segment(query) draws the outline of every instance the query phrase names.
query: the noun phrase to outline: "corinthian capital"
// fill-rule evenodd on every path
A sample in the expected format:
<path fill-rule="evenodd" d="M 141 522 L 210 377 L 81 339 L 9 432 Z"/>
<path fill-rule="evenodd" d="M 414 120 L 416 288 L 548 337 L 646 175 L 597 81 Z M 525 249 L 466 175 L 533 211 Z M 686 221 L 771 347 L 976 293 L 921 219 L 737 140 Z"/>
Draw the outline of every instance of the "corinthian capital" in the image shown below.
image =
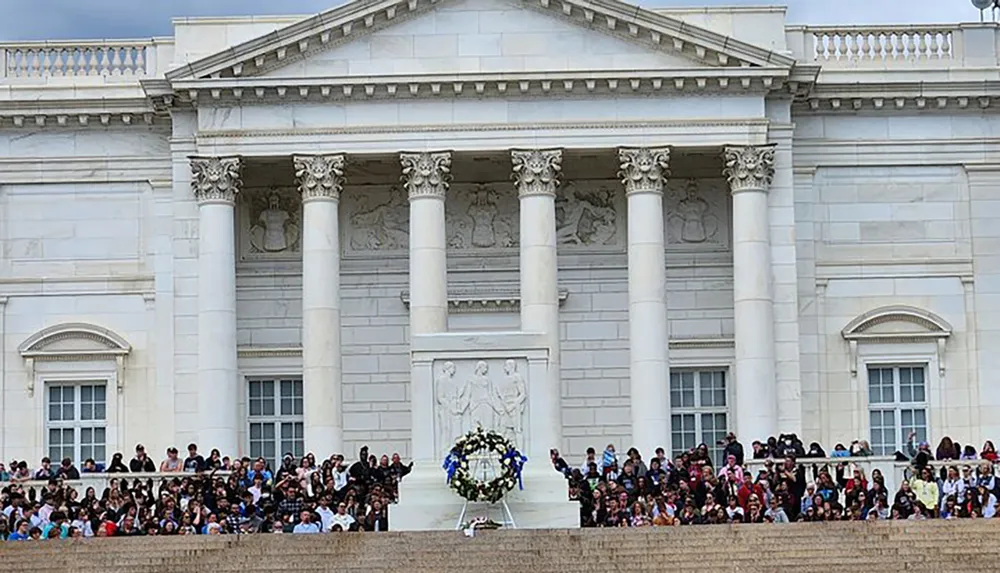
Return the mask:
<path fill-rule="evenodd" d="M 306 202 L 310 200 L 338 200 L 344 185 L 344 173 L 345 157 L 342 153 L 332 155 L 297 155 L 292 158 L 299 190 L 302 195 L 302 201 Z"/>
<path fill-rule="evenodd" d="M 660 147 L 658 148 L 619 148 L 620 169 L 619 174 L 625 187 L 627 196 L 634 193 L 652 193 L 661 194 L 666 179 L 669 174 L 670 147 Z"/>
<path fill-rule="evenodd" d="M 409 199 L 420 197 L 444 197 L 451 181 L 451 153 L 446 151 L 431 153 L 400 153 L 402 172 L 401 180 L 408 192 Z"/>
<path fill-rule="evenodd" d="M 198 203 L 233 203 L 242 186 L 241 172 L 242 164 L 241 158 L 236 156 L 224 157 L 198 157 L 194 156 L 190 158 L 192 177 L 192 188 Z"/>
<path fill-rule="evenodd" d="M 513 170 L 513 178 L 520 197 L 536 195 L 549 195 L 554 196 L 560 183 L 562 154 L 562 149 L 536 149 L 532 150 L 512 150 L 511 155 Z"/>
<path fill-rule="evenodd" d="M 749 190 L 767 190 L 772 182 L 774 171 L 775 144 L 760 146 L 729 146 L 724 149 L 724 165 L 723 174 L 728 179 L 730 187 L 733 193 Z"/>

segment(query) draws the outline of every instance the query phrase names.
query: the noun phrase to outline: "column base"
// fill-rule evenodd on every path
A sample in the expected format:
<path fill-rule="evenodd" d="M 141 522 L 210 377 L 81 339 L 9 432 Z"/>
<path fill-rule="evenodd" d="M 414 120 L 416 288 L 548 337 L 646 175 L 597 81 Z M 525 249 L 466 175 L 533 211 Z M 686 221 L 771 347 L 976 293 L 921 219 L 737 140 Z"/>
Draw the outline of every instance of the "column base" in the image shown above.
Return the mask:
<path fill-rule="evenodd" d="M 389 522 L 391 531 L 402 531 L 455 530 L 464 504 L 463 500 L 445 483 L 446 475 L 440 464 L 427 461 L 415 463 L 413 471 L 403 479 L 400 485 L 400 502 L 389 507 Z M 567 500 L 567 482 L 562 476 L 547 466 L 543 468 L 525 468 L 523 474 L 524 490 L 514 489 L 505 496 L 517 529 L 557 529 L 580 528 L 580 507 L 578 502 Z M 504 522 L 502 504 L 469 503 L 464 521 L 485 516 L 499 523 Z"/>

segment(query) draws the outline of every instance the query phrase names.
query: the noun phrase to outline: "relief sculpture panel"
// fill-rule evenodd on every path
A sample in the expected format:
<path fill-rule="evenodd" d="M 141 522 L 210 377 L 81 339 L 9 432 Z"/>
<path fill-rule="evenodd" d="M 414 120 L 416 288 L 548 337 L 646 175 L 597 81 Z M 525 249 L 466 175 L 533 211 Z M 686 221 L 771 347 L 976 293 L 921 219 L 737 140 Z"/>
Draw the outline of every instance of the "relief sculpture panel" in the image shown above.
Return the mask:
<path fill-rule="evenodd" d="M 666 185 L 664 196 L 666 242 L 668 249 L 691 249 L 724 250 L 730 247 L 730 224 L 729 213 L 730 197 L 726 180 L 721 179 L 692 179 L 672 180 Z"/>
<path fill-rule="evenodd" d="M 517 247 L 519 236 L 519 207 L 517 197 L 510 183 L 496 184 L 453 184 L 449 192 L 446 204 L 447 243 L 449 248 L 457 250 L 476 249 L 503 249 Z"/>
<path fill-rule="evenodd" d="M 352 251 L 404 251 L 408 249 L 409 229 L 409 206 L 404 191 L 399 186 L 368 186 L 368 187 L 349 189 L 342 201 L 347 215 L 344 237 L 347 248 Z"/>
<path fill-rule="evenodd" d="M 524 446 L 524 424 L 527 408 L 527 389 L 525 377 L 526 360 L 513 359 L 500 359 L 436 361 L 433 367 L 434 375 L 435 416 L 437 449 L 443 451 L 450 447 L 458 437 L 478 426 L 498 432 L 510 440 L 521 450 Z"/>
<path fill-rule="evenodd" d="M 240 204 L 241 222 L 241 249 L 245 258 L 294 258 L 300 250 L 301 224 L 301 201 L 298 192 L 291 188 L 285 189 L 274 187 L 266 189 L 247 189 L 242 193 Z"/>
<path fill-rule="evenodd" d="M 615 181 L 576 181 L 567 183 L 558 191 L 555 208 L 556 212 L 557 241 L 559 245 L 576 246 L 603 246 L 621 244 L 622 235 L 620 231 L 623 227 L 620 217 L 624 210 L 620 208 L 619 200 L 622 194 L 615 190 L 621 186 Z"/>

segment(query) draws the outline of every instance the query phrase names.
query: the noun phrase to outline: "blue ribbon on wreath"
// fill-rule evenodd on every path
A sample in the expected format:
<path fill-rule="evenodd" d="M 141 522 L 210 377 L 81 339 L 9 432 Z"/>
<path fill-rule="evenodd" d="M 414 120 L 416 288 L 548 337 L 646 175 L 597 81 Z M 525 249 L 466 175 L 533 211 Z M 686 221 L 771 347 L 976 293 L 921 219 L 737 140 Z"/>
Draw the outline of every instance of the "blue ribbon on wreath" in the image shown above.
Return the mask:
<path fill-rule="evenodd" d="M 442 467 L 447 473 L 446 483 L 450 483 L 454 475 L 457 471 L 461 463 L 461 456 L 454 451 L 453 451 L 448 454 L 443 463 Z"/>
<path fill-rule="evenodd" d="M 515 449 L 511 448 L 503 455 L 502 460 L 509 460 L 511 461 L 510 465 L 518 482 L 518 488 L 523 491 L 522 470 L 527 458 Z"/>

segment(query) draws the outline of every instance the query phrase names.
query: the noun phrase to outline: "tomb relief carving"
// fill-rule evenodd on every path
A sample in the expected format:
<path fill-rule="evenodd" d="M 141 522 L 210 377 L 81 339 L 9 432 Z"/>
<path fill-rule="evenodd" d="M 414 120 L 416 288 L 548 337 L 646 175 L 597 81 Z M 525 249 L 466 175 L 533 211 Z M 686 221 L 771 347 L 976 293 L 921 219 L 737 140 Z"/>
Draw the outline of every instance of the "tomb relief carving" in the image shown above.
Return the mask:
<path fill-rule="evenodd" d="M 280 257 L 292 255 L 300 251 L 300 220 L 301 202 L 298 194 L 291 190 L 273 188 L 266 190 L 244 192 L 245 200 L 242 205 L 246 223 L 244 227 L 244 253 L 252 257 Z"/>
<path fill-rule="evenodd" d="M 349 248 L 356 251 L 403 250 L 408 249 L 409 233 L 409 209 L 408 202 L 401 188 L 397 187 L 384 188 L 367 187 L 349 194 L 347 205 L 349 214 L 346 229 L 346 237 Z"/>
<path fill-rule="evenodd" d="M 497 185 L 475 184 L 477 185 L 452 185 L 446 204 L 446 218 L 448 247 L 454 249 L 500 249 L 516 247 L 518 243 L 519 225 L 518 201 L 509 184 Z"/>
<path fill-rule="evenodd" d="M 714 249 L 724 249 L 729 247 L 729 220 L 728 213 L 729 197 L 725 181 L 721 179 L 687 179 L 689 180 L 671 181 L 666 186 L 664 200 L 667 243 L 668 248 L 693 249 L 703 248 Z"/>
<path fill-rule="evenodd" d="M 603 184 L 599 182 L 569 182 L 558 193 L 555 206 L 556 212 L 557 242 L 561 245 L 576 245 L 595 246 L 615 244 L 619 242 L 619 211 L 613 184 Z"/>
<path fill-rule="evenodd" d="M 434 368 L 437 450 L 446 451 L 459 436 L 479 426 L 502 434 L 520 448 L 524 448 L 524 422 L 527 404 L 527 388 L 520 359 L 498 360 L 483 360 L 441 361 L 435 363 Z"/>

